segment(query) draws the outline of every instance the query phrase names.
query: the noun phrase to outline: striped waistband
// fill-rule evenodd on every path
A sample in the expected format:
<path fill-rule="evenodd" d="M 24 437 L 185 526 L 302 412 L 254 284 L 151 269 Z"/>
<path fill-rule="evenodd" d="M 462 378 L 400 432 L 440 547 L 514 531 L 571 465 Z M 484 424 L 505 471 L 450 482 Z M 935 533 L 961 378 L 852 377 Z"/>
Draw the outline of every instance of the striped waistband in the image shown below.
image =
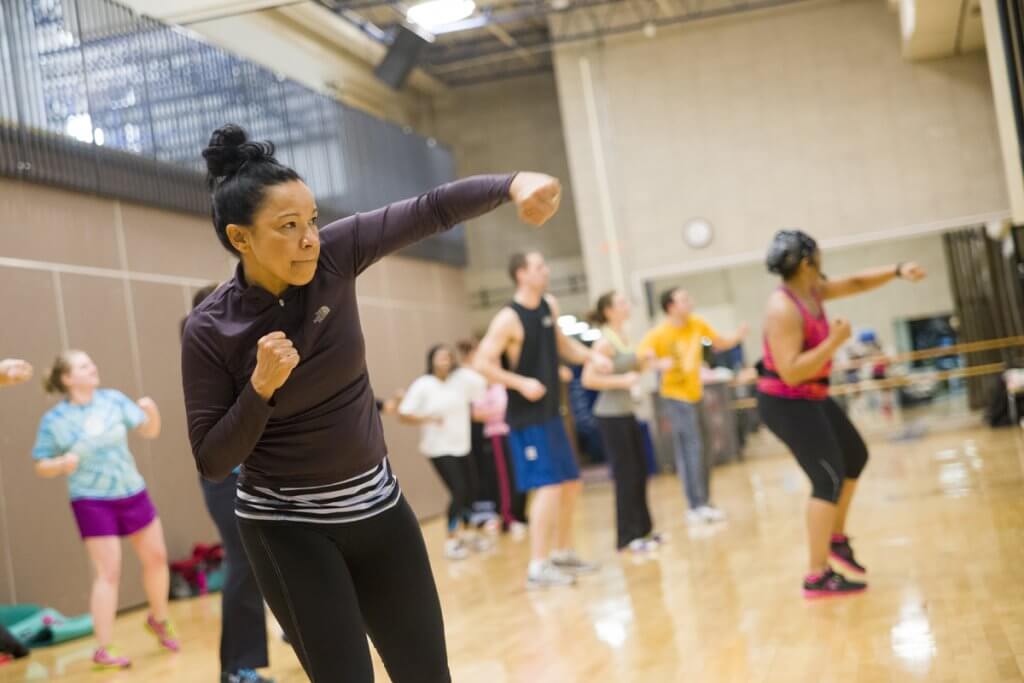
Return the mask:
<path fill-rule="evenodd" d="M 343 524 L 364 520 L 382 513 L 394 507 L 401 498 L 401 490 L 386 458 L 381 463 L 369 471 L 355 477 L 329 484 L 305 487 L 281 487 L 251 486 L 240 482 L 236 493 L 235 512 L 238 517 L 253 520 L 302 522 L 326 524 Z"/>

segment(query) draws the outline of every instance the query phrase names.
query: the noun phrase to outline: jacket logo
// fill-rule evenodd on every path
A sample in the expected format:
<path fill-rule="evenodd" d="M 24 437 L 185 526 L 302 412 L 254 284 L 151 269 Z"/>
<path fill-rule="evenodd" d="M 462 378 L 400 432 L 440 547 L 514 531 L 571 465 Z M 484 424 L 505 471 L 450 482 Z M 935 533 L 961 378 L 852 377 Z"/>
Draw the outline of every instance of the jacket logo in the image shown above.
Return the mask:
<path fill-rule="evenodd" d="M 318 324 L 324 321 L 329 314 L 331 309 L 326 306 L 321 306 L 317 311 L 313 320 L 314 324 Z"/>

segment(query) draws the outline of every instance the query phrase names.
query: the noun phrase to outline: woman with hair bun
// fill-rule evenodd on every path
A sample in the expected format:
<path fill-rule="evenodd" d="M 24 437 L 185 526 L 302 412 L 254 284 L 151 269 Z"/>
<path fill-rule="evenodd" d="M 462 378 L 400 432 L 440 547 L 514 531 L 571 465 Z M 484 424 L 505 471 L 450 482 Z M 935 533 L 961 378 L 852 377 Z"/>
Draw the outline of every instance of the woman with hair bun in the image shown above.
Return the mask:
<path fill-rule="evenodd" d="M 169 570 L 162 526 L 128 446 L 127 433 L 132 430 L 147 440 L 158 438 L 161 428 L 160 412 L 151 398 L 144 397 L 134 402 L 117 390 L 101 388 L 97 367 L 85 352 L 72 350 L 60 354 L 43 381 L 46 392 L 64 395 L 62 400 L 42 417 L 32 454 L 38 475 L 45 478 L 67 476 L 73 514 L 95 570 L 90 605 L 98 647 L 92 658 L 96 669 L 128 669 L 131 660 L 116 653 L 111 643 L 117 606 L 121 559 L 121 538 L 128 537 L 143 567 L 143 581 L 150 609 L 145 626 L 166 650 L 179 651 L 180 644 L 168 617 Z"/>
<path fill-rule="evenodd" d="M 316 200 L 297 172 L 275 160 L 270 142 L 252 142 L 239 126 L 229 124 L 215 131 L 203 155 L 207 162 L 214 228 L 221 245 L 240 260 L 235 276 L 192 311 L 184 331 L 182 358 L 184 390 L 190 438 L 197 467 L 204 478 L 223 479 L 241 464 L 236 510 L 243 542 L 262 592 L 312 681 L 372 682 L 373 669 L 366 637 L 371 639 L 394 683 L 437 683 L 450 681 L 441 608 L 420 529 L 389 465 L 380 419 L 366 368 L 365 347 L 356 300 L 356 277 L 382 258 L 406 246 L 514 201 L 522 221 L 542 225 L 558 208 L 561 187 L 556 179 L 537 173 L 470 177 L 375 211 L 353 215 L 319 229 Z"/>

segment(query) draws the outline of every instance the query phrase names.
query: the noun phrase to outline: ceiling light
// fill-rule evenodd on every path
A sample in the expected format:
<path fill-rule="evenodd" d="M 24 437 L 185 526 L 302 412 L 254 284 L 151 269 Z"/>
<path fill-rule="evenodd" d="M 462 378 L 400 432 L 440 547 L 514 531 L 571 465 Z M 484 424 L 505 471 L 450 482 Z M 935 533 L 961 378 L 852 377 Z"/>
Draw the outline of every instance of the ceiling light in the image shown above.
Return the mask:
<path fill-rule="evenodd" d="M 471 0 L 429 0 L 417 4 L 408 9 L 406 16 L 408 20 L 428 30 L 443 26 L 463 20 L 472 15 L 476 8 L 475 2 Z"/>

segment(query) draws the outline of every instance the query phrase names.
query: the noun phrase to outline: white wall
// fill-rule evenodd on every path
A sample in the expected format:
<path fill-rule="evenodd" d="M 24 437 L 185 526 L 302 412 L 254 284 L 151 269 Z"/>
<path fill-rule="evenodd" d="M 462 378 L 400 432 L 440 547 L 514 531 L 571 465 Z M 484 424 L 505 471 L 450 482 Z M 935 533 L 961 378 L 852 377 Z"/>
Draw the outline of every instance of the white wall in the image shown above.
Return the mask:
<path fill-rule="evenodd" d="M 894 325 L 896 320 L 918 318 L 953 312 L 952 290 L 941 235 L 935 234 L 868 245 L 823 250 L 823 268 L 830 277 L 837 277 L 871 267 L 913 260 L 921 264 L 930 274 L 924 281 L 914 284 L 896 281 L 882 289 L 856 297 L 832 301 L 827 304 L 828 317 L 844 316 L 850 320 L 855 330 L 874 329 L 885 349 L 897 347 Z M 770 292 L 780 284 L 778 278 L 767 272 L 761 263 L 757 263 L 656 281 L 655 291 L 659 293 L 671 286 L 685 287 L 696 300 L 697 311 L 723 332 L 731 332 L 741 321 L 750 324 L 751 332 L 745 343 L 748 361 L 752 362 L 760 358 L 764 307 Z"/>
<path fill-rule="evenodd" d="M 620 259 L 628 284 L 705 265 L 759 260 L 774 230 L 790 225 L 805 228 L 827 244 L 855 242 L 863 236 L 960 226 L 1007 210 L 1008 204 L 984 53 L 922 63 L 907 63 L 901 58 L 898 19 L 878 0 L 811 3 L 794 8 L 659 31 L 656 38 L 630 37 L 557 50 L 555 64 L 584 256 L 592 293 L 612 284 L 613 259 Z M 682 241 L 682 225 L 692 216 L 706 217 L 716 228 L 714 242 L 703 250 L 690 249 Z M 616 244 L 609 245 L 597 151 L 606 158 L 611 218 L 620 235 Z"/>

